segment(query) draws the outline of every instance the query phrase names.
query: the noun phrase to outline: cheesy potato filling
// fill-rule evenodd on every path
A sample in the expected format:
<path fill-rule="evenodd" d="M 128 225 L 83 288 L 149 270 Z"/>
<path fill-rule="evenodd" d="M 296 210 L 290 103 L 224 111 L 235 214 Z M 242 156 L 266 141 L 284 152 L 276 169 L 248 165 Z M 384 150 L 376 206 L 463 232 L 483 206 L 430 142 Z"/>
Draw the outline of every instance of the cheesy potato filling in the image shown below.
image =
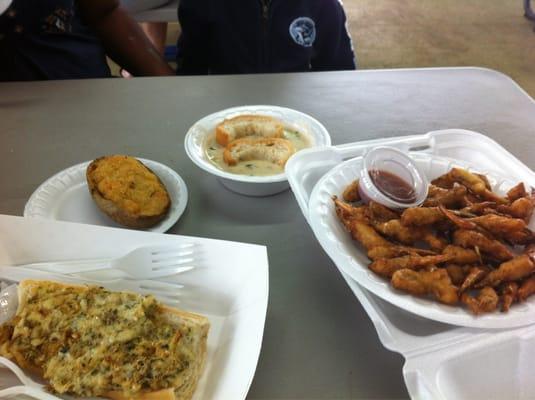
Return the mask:
<path fill-rule="evenodd" d="M 83 396 L 99 396 L 111 391 L 120 391 L 131 395 L 141 391 L 153 391 L 182 385 L 180 374 L 193 360 L 190 331 L 187 327 L 176 328 L 165 322 L 161 316 L 162 306 L 152 297 L 123 292 L 111 292 L 95 286 L 72 288 L 57 285 L 37 286 L 32 287 L 28 301 L 11 322 L 0 327 L 1 353 L 15 360 L 21 367 L 40 370 L 56 393 L 67 393 Z"/>
<path fill-rule="evenodd" d="M 155 174 L 138 162 L 135 158 L 117 155 L 109 157 L 106 161 L 98 164 L 98 167 L 91 172 L 97 186 L 98 191 L 107 199 L 112 201 L 131 213 L 150 216 L 159 214 L 167 207 L 169 200 L 168 195 Z"/>

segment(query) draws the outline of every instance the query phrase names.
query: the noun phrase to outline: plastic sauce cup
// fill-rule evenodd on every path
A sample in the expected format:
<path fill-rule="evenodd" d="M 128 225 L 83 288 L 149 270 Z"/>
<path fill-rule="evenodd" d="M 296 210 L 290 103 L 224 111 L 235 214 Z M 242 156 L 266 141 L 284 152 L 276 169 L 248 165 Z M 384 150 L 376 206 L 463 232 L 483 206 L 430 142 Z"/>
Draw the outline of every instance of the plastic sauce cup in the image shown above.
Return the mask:
<path fill-rule="evenodd" d="M 418 206 L 426 199 L 428 192 L 428 182 L 426 177 L 418 168 L 415 163 L 408 155 L 396 148 L 384 146 L 371 149 L 363 157 L 363 169 L 361 170 L 358 189 L 362 200 L 366 203 L 373 201 L 394 209 L 403 209 Z"/>

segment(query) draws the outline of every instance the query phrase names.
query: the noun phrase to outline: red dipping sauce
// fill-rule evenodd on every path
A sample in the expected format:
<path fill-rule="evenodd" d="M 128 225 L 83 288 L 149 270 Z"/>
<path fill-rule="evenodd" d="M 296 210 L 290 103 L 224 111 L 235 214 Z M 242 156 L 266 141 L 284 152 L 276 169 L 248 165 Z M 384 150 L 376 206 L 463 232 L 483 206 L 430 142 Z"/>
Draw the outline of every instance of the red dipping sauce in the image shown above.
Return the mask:
<path fill-rule="evenodd" d="M 390 172 L 382 170 L 370 170 L 369 175 L 373 183 L 381 193 L 395 201 L 402 203 L 409 204 L 415 202 L 417 198 L 415 187 L 398 176 Z"/>
<path fill-rule="evenodd" d="M 362 167 L 359 173 L 359 192 L 364 203 L 374 201 L 390 208 L 399 210 L 420 205 L 427 198 L 428 183 L 425 175 L 421 172 L 412 158 L 403 150 L 387 146 L 378 146 L 367 151 L 363 157 Z"/>

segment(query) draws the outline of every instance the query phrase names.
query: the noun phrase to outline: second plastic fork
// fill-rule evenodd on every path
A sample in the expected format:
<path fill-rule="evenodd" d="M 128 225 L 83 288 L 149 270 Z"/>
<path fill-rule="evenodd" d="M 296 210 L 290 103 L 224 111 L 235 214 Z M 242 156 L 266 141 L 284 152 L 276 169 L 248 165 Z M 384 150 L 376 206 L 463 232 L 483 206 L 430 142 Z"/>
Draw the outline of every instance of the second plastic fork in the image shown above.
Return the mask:
<path fill-rule="evenodd" d="M 60 398 L 45 392 L 44 390 L 32 387 L 21 385 L 10 387 L 0 390 L 0 399 L 7 399 L 9 398 L 20 399 L 20 396 L 23 395 L 39 400 L 63 400 Z"/>
<path fill-rule="evenodd" d="M 19 386 L 15 386 L 0 390 L 0 398 L 6 398 L 12 396 L 24 394 L 40 400 L 61 400 L 61 399 L 44 391 L 44 386 L 34 381 L 29 377 L 14 363 L 8 359 L 0 356 L 0 365 L 5 367 L 12 371 L 23 384 Z"/>
<path fill-rule="evenodd" d="M 162 282 L 151 280 L 126 280 L 122 279 L 106 280 L 100 280 L 81 278 L 56 273 L 52 273 L 44 271 L 32 270 L 16 267 L 0 267 L 0 279 L 14 282 L 18 282 L 25 279 L 33 279 L 54 280 L 67 283 L 80 284 L 94 284 L 104 287 L 109 290 L 120 291 L 130 291 L 146 295 L 151 294 L 164 303 L 171 305 L 175 305 L 180 303 L 180 289 L 185 286 L 177 283 Z M 16 296 L 12 296 L 12 301 L 17 301 Z"/>
<path fill-rule="evenodd" d="M 48 262 L 20 265 L 17 267 L 28 269 L 53 272 L 64 274 L 70 274 L 115 269 L 121 271 L 131 278 L 142 279 L 153 279 L 173 275 L 193 269 L 195 267 L 190 263 L 194 262 L 194 243 L 186 243 L 172 246 L 149 246 L 136 248 L 123 256 L 112 259 L 84 260 L 66 261 Z"/>

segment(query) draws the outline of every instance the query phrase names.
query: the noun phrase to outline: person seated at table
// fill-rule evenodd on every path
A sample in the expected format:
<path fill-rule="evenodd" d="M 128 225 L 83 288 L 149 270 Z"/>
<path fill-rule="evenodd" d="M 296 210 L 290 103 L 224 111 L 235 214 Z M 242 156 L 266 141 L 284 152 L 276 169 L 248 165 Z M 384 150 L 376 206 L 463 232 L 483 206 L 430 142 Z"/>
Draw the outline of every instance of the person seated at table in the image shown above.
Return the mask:
<path fill-rule="evenodd" d="M 140 22 L 139 25 L 160 55 L 164 58 L 165 52 L 165 46 L 167 34 L 168 22 L 152 22 Z M 131 14 L 149 10 L 163 6 L 171 0 L 120 0 L 123 7 Z M 131 74 L 125 69 L 121 68 L 119 72 L 123 78 L 130 78 Z"/>
<path fill-rule="evenodd" d="M 14 0 L 10 7 L 0 17 L 0 81 L 62 79 L 91 78 L 110 77 L 110 71 L 106 61 L 106 53 L 116 62 L 136 75 L 173 75 L 174 71 L 166 64 L 139 27 L 119 5 L 119 0 Z"/>
<path fill-rule="evenodd" d="M 226 74 L 341 70 L 356 69 L 356 64 L 351 39 L 347 29 L 345 12 L 340 0 L 229 0 L 225 1 L 213 0 L 180 0 L 178 15 L 182 31 L 177 43 L 177 74 Z"/>

